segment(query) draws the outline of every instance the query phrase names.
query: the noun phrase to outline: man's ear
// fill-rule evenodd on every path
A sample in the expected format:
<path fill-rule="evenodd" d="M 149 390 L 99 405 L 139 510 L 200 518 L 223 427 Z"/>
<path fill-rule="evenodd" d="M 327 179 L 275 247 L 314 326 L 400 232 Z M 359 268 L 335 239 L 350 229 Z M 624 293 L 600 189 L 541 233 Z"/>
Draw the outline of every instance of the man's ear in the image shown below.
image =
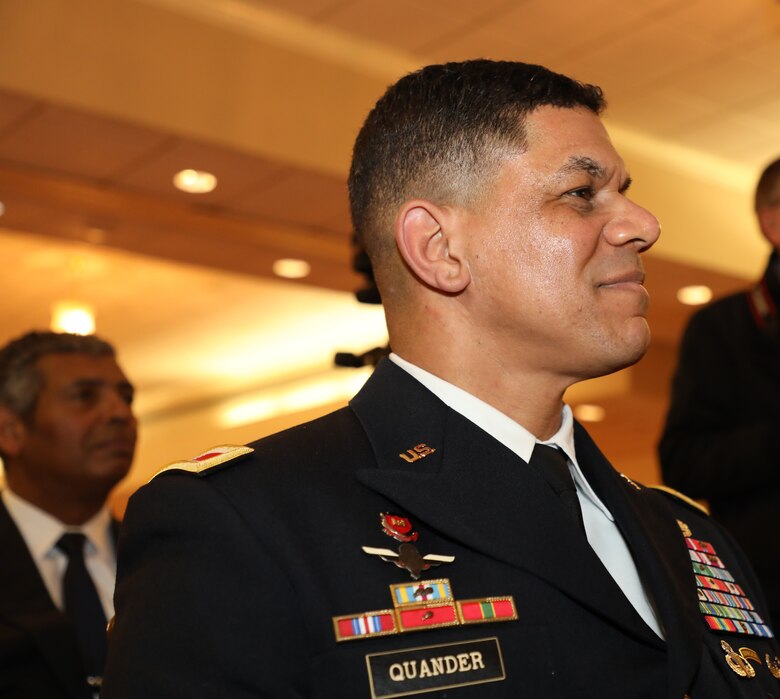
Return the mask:
<path fill-rule="evenodd" d="M 759 208 L 757 212 L 760 227 L 762 232 L 765 237 L 775 249 L 780 249 L 780 205 L 764 206 Z"/>
<path fill-rule="evenodd" d="M 15 412 L 4 406 L 0 406 L 0 453 L 13 457 L 20 453 L 24 443 L 25 431 L 25 426 L 22 420 Z"/>
<path fill-rule="evenodd" d="M 430 287 L 449 294 L 455 294 L 464 290 L 470 282 L 470 274 L 467 266 L 458 249 L 458 241 L 455 235 L 457 229 L 452 212 L 441 208 L 426 200 L 413 200 L 404 205 L 396 219 L 395 237 L 400 254 L 413 273 Z"/>

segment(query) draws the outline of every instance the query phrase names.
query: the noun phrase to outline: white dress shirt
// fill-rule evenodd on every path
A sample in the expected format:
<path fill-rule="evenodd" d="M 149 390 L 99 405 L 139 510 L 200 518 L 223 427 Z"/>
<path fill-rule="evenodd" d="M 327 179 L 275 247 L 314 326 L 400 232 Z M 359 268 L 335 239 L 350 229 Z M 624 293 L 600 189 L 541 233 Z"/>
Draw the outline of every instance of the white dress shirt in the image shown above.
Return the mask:
<path fill-rule="evenodd" d="M 448 406 L 468 419 L 519 456 L 524 462 L 529 462 L 536 442 L 558 447 L 566 454 L 580 503 L 588 542 L 627 598 L 642 618 L 659 637 L 664 637 L 661 627 L 640 578 L 634 561 L 623 537 L 615 523 L 613 515 L 592 489 L 579 467 L 574 446 L 573 419 L 570 407 L 564 404 L 560 429 L 549 440 L 539 441 L 527 430 L 508 416 L 467 392 L 391 353 L 390 359 L 420 382 Z"/>
<path fill-rule="evenodd" d="M 0 494 L 3 502 L 21 534 L 54 603 L 61 611 L 64 607 L 62 585 L 62 580 L 67 564 L 67 556 L 55 546 L 64 532 L 82 532 L 87 540 L 84 547 L 85 564 L 94 582 L 107 619 L 114 615 L 113 596 L 116 574 L 116 560 L 114 543 L 111 531 L 111 516 L 105 507 L 82 526 L 76 527 L 66 525 L 49 514 L 25 500 L 6 488 Z"/>

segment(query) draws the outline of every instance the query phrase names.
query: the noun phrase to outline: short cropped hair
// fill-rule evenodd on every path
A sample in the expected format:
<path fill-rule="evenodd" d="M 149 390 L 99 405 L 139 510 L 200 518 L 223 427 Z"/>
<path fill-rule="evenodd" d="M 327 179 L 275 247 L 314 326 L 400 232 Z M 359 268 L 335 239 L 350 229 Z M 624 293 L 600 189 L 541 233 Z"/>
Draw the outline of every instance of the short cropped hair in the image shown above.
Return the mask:
<path fill-rule="evenodd" d="M 41 357 L 52 354 L 86 354 L 96 356 L 115 356 L 115 350 L 111 344 L 93 335 L 85 336 L 67 333 L 58 333 L 46 331 L 32 331 L 10 342 L 0 350 L 0 405 L 8 408 L 25 420 L 31 419 L 43 385 L 43 378 L 35 365 Z"/>
<path fill-rule="evenodd" d="M 393 247 L 392 237 L 386 234 L 399 207 L 411 198 L 422 197 L 441 204 L 468 205 L 479 193 L 481 184 L 491 176 L 509 149 L 520 152 L 526 148 L 525 117 L 539 107 L 585 108 L 599 115 L 606 105 L 601 88 L 582 83 L 537 65 L 480 59 L 425 67 L 404 77 L 388 89 L 369 114 L 356 139 L 348 182 L 353 226 L 359 243 L 365 248 L 373 262 Z"/>
<path fill-rule="evenodd" d="M 780 203 L 780 187 L 777 186 L 780 181 L 780 157 L 769 164 L 764 170 L 760 177 L 756 188 L 755 197 L 755 209 Z"/>

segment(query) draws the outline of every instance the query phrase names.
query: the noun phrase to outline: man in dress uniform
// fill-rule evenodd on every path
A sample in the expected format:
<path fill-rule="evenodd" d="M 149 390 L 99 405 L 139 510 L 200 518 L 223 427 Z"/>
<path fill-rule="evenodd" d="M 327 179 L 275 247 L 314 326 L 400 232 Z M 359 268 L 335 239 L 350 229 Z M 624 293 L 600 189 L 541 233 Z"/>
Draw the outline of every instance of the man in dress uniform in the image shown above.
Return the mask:
<path fill-rule="evenodd" d="M 349 183 L 353 222 L 372 262 L 384 304 L 393 352 L 345 409 L 245 447 L 220 447 L 166 469 L 131 500 L 121 543 L 115 618 L 103 698 L 166 697 L 382 698 L 412 696 L 460 698 L 553 697 L 713 699 L 780 696 L 780 660 L 760 589 L 736 546 L 699 508 L 678 497 L 641 486 L 615 471 L 561 401 L 568 385 L 631 365 L 649 344 L 641 255 L 660 235 L 656 218 L 626 197 L 631 178 L 598 117 L 604 105 L 601 90 L 529 64 L 480 60 L 427 67 L 392 85 L 368 116 L 355 145 Z"/>
<path fill-rule="evenodd" d="M 131 407 L 133 389 L 116 361 L 113 346 L 96 337 L 33 331 L 13 341 L 0 350 L 0 453 L 4 462 L 6 486 L 0 494 L 0 695 L 4 699 L 89 699 L 98 694 L 106 651 L 106 619 L 113 615 L 113 593 L 116 566 L 115 547 L 116 525 L 104 504 L 109 491 L 128 471 L 134 454 L 136 423 Z"/>
<path fill-rule="evenodd" d="M 780 557 L 777 550 L 778 519 L 780 515 L 780 456 L 777 437 L 780 421 L 780 330 L 778 311 L 780 302 L 780 158 L 765 167 L 755 190 L 755 210 L 761 233 L 773 248 L 763 277 L 748 290 L 721 299 L 693 315 L 684 333 L 676 372 L 673 382 L 671 403 L 658 453 L 666 482 L 708 502 L 714 516 L 730 531 L 747 555 L 765 591 L 773 623 L 780 621 Z"/>

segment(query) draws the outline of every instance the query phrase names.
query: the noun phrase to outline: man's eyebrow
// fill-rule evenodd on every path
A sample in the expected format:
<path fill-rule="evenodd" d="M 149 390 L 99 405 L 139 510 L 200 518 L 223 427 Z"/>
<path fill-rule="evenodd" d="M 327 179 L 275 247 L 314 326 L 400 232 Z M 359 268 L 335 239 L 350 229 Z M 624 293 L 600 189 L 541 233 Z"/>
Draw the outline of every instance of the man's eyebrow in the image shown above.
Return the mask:
<path fill-rule="evenodd" d="M 122 390 L 128 389 L 133 390 L 135 389 L 134 385 L 127 380 L 123 380 L 116 382 L 109 381 L 103 378 L 91 377 L 80 377 L 73 380 L 69 385 L 73 387 L 86 388 L 92 388 L 106 386 L 114 386 Z"/>
<path fill-rule="evenodd" d="M 566 174 L 577 172 L 584 172 L 596 179 L 606 179 L 607 175 L 606 169 L 594 159 L 587 156 L 571 156 L 565 165 L 561 168 L 560 172 Z M 623 194 L 630 188 L 632 181 L 631 176 L 626 176 L 619 188 L 619 192 Z"/>
<path fill-rule="evenodd" d="M 565 174 L 577 172 L 585 172 L 595 178 L 606 178 L 606 169 L 599 163 L 593 159 L 587 156 L 571 156 L 566 163 L 561 169 L 560 172 Z"/>

